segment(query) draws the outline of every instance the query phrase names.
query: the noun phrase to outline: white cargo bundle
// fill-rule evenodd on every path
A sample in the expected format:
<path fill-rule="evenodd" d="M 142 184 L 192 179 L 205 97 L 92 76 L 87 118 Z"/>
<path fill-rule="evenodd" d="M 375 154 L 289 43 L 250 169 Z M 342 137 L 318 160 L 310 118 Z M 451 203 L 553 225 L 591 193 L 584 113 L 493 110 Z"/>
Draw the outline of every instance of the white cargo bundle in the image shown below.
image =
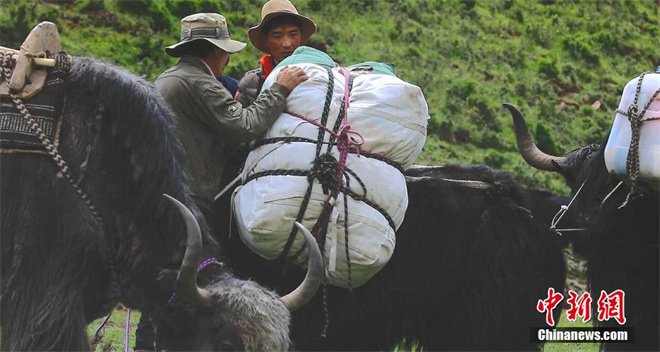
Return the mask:
<path fill-rule="evenodd" d="M 627 161 L 631 152 L 638 160 L 638 173 L 639 181 L 655 189 L 660 191 L 660 93 L 660 71 L 650 73 L 646 73 L 633 79 L 626 84 L 613 123 L 604 153 L 605 164 L 609 172 L 624 179 L 629 180 Z M 634 132 L 629 119 L 631 107 L 634 114 L 633 118 L 639 119 L 639 130 Z M 637 145 L 635 150 L 631 144 L 634 133 L 638 134 Z"/>
<path fill-rule="evenodd" d="M 333 206 L 329 217 L 324 249 L 327 284 L 343 287 L 358 287 L 364 284 L 386 264 L 392 255 L 395 245 L 395 231 L 402 223 L 408 203 L 405 179 L 401 171 L 414 163 L 425 142 L 428 108 L 420 88 L 407 83 L 392 75 L 356 71 L 351 73 L 353 80 L 348 109 L 349 136 L 355 143 L 351 149 L 359 149 L 360 153 L 348 153 L 341 185 L 349 190 L 338 194 L 331 202 Z M 311 63 L 294 64 L 303 68 L 310 78 L 290 93 L 286 109 L 266 133 L 260 145 L 249 154 L 242 175 L 244 185 L 235 192 L 234 207 L 241 238 L 252 251 L 267 259 L 277 259 L 283 251 L 310 185 L 307 177 L 316 160 L 317 142 L 329 84 L 329 68 Z M 340 68 L 332 68 L 333 80 L 332 95 L 329 101 L 326 128 L 332 131 L 339 116 L 345 93 L 345 78 Z M 310 230 L 319 218 L 325 201 L 330 199 L 316 177 L 311 185 L 311 192 L 301 223 Z M 302 266 L 308 259 L 306 249 L 299 253 L 304 242 L 303 237 L 297 234 L 287 255 Z M 331 140 L 337 141 L 325 130 L 319 155 L 327 154 Z M 277 67 L 269 76 L 264 85 L 264 89 L 273 84 L 281 67 Z M 330 153 L 336 160 L 340 160 L 338 145 L 333 145 Z M 336 186 L 326 182 L 326 192 Z M 346 250 L 350 259 L 350 283 L 349 278 L 349 263 L 346 258 Z M 338 173 L 336 167 L 325 176 Z M 298 138 L 292 141 L 283 141 L 287 137 Z M 346 249 L 346 229 L 348 229 L 348 245 Z"/>

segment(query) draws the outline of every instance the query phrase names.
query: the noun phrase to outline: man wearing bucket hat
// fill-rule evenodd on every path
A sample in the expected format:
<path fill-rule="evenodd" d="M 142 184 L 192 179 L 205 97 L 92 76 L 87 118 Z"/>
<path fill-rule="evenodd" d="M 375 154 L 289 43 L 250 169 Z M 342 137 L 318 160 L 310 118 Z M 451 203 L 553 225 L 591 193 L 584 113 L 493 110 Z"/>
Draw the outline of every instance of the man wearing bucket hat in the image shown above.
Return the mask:
<path fill-rule="evenodd" d="M 289 92 L 308 77 L 299 67 L 289 67 L 279 75 L 275 84 L 260 95 L 253 105 L 244 109 L 218 81 L 222 74 L 230 54 L 243 49 L 246 44 L 230 39 L 225 18 L 219 14 L 201 13 L 185 17 L 182 21 L 181 40 L 165 49 L 168 55 L 181 58 L 177 64 L 160 75 L 155 82 L 155 86 L 172 108 L 179 121 L 178 128 L 180 136 L 188 157 L 187 170 L 191 179 L 191 188 L 196 199 L 210 204 L 220 188 L 220 178 L 224 166 L 226 150 L 236 144 L 253 140 L 267 130 L 284 109 Z"/>
<path fill-rule="evenodd" d="M 284 59 L 292 54 L 295 49 L 306 42 L 316 30 L 316 24 L 307 17 L 300 15 L 292 3 L 288 0 L 269 0 L 262 6 L 261 20 L 258 25 L 248 30 L 248 36 L 254 47 L 265 53 L 260 60 L 260 68 L 248 71 L 240 82 L 236 98 L 245 108 L 254 102 L 265 80 L 276 65 Z"/>
<path fill-rule="evenodd" d="M 181 19 L 181 36 L 179 42 L 164 49 L 169 56 L 180 58 L 177 64 L 163 72 L 155 81 L 156 88 L 163 96 L 173 110 L 178 121 L 178 133 L 187 156 L 186 169 L 193 198 L 211 226 L 215 223 L 211 207 L 214 197 L 221 188 L 223 171 L 228 157 L 241 142 L 251 141 L 266 131 L 282 112 L 286 105 L 286 99 L 292 89 L 308 78 L 305 72 L 297 67 L 287 67 L 281 71 L 272 87 L 261 93 L 250 107 L 244 108 L 234 100 L 232 95 L 219 81 L 231 54 L 242 50 L 247 44 L 230 39 L 225 16 L 213 13 L 197 13 Z M 153 333 L 148 317 L 143 316 L 137 329 L 135 350 L 154 350 Z"/>

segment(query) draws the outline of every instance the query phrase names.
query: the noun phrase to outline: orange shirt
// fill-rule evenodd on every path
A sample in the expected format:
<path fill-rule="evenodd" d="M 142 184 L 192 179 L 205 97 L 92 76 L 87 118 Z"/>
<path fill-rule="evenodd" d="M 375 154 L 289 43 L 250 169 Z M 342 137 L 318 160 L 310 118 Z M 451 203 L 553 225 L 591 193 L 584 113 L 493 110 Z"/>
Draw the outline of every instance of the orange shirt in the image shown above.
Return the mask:
<path fill-rule="evenodd" d="M 261 57 L 260 62 L 261 65 L 264 73 L 263 80 L 265 80 L 269 75 L 272 71 L 274 67 L 272 58 L 270 54 L 266 54 Z"/>

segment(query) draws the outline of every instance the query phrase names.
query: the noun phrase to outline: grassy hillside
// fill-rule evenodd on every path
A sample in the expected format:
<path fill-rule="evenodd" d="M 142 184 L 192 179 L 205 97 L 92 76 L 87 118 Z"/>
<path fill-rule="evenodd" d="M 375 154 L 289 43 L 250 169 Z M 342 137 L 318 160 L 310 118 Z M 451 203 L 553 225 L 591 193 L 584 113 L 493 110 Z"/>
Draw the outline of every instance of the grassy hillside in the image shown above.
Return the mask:
<path fill-rule="evenodd" d="M 400 77 L 423 88 L 432 115 L 426 147 L 418 162 L 423 164 L 462 163 L 484 163 L 514 172 L 527 185 L 566 193 L 564 182 L 555 176 L 531 170 L 516 153 L 510 118 L 501 102 L 513 102 L 528 116 L 535 138 L 544 151 L 558 154 L 578 146 L 601 140 L 610 124 L 624 84 L 642 72 L 655 69 L 660 57 L 660 29 L 657 0 L 588 0 L 582 1 L 476 0 L 293 0 L 300 12 L 317 21 L 318 32 L 313 38 L 315 46 L 323 46 L 336 61 L 347 64 L 370 60 L 395 63 Z M 248 0 L 146 1 L 5 1 L 0 8 L 0 45 L 18 47 L 31 28 L 44 19 L 58 24 L 64 50 L 72 54 L 98 57 L 125 67 L 150 79 L 175 62 L 162 49 L 178 40 L 180 17 L 196 12 L 220 12 L 228 18 L 231 33 L 237 40 L 247 41 L 245 29 L 258 23 L 262 1 Z M 245 71 L 255 67 L 259 54 L 255 48 L 249 47 L 232 58 L 228 74 L 240 78 Z"/>

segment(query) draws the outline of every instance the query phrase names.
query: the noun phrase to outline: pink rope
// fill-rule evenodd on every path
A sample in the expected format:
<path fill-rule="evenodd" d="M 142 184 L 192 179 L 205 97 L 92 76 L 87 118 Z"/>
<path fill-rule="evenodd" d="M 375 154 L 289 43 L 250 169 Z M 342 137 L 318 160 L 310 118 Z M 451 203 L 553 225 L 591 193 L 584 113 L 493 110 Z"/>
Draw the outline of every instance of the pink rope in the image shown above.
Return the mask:
<path fill-rule="evenodd" d="M 349 105 L 350 89 L 350 76 L 348 70 L 344 67 L 340 67 L 340 69 L 345 79 L 345 83 L 344 102 L 344 124 L 348 124 L 348 109 Z"/>
<path fill-rule="evenodd" d="M 338 139 L 339 135 L 343 133 L 349 135 L 349 142 L 351 146 L 355 146 L 359 147 L 363 145 L 364 141 L 364 137 L 360 132 L 350 129 L 350 125 L 346 124 L 341 127 L 339 132 L 336 133 L 332 130 L 327 127 L 322 125 L 316 121 L 299 114 L 289 111 L 283 111 L 285 113 L 305 121 L 319 128 L 324 130 L 337 139 Z M 360 153 L 359 149 L 355 149 L 354 153 Z M 353 136 L 359 137 L 359 140 L 354 138 Z"/>
<path fill-rule="evenodd" d="M 219 263 L 215 258 L 212 257 L 205 260 L 198 265 L 197 272 L 199 272 L 208 266 L 212 264 Z M 176 299 L 176 293 L 173 293 L 168 301 L 168 305 L 169 304 L 173 303 Z"/>
<path fill-rule="evenodd" d="M 130 352 L 129 344 L 130 336 L 130 324 L 131 310 L 127 309 L 126 319 L 125 328 L 124 350 L 124 352 Z"/>
<path fill-rule="evenodd" d="M 344 76 L 345 82 L 344 97 L 343 118 L 341 126 L 339 130 L 336 134 L 332 131 L 328 131 L 325 127 L 313 122 L 312 123 L 317 126 L 324 129 L 336 137 L 337 143 L 337 148 L 339 152 L 339 158 L 337 170 L 337 183 L 325 201 L 321 212 L 311 232 L 318 239 L 325 234 L 332 206 L 331 199 L 336 199 L 340 190 L 346 167 L 346 158 L 353 144 L 359 148 L 364 142 L 364 138 L 359 132 L 351 130 L 351 126 L 348 122 L 348 111 L 350 95 L 350 78 L 349 71 L 342 67 L 340 69 Z M 359 141 L 354 138 L 354 136 L 360 137 Z M 307 118 L 303 120 L 309 121 Z"/>
<path fill-rule="evenodd" d="M 344 114 L 342 124 L 338 132 L 336 133 L 332 130 L 311 119 L 296 113 L 289 111 L 283 111 L 285 113 L 310 123 L 319 128 L 323 129 L 337 139 L 337 145 L 340 152 L 340 165 L 345 164 L 346 156 L 351 146 L 357 146 L 359 155 L 359 147 L 364 144 L 364 137 L 360 132 L 353 130 L 348 122 L 348 112 L 350 96 L 350 75 L 348 71 L 344 66 L 340 68 L 345 80 L 344 95 Z M 343 153 L 343 162 L 342 164 L 341 157 Z M 359 140 L 354 137 L 359 137 Z"/>
<path fill-rule="evenodd" d="M 348 70 L 342 66 L 340 69 L 344 76 L 345 81 L 344 100 L 344 114 L 342 124 L 337 135 L 337 147 L 340 157 L 337 172 L 337 177 L 338 183 L 332 193 L 332 198 L 336 198 L 338 195 L 346 165 L 346 160 L 350 147 L 354 142 L 350 135 L 351 131 L 358 135 L 362 138 L 360 145 L 364 142 L 362 135 L 355 131 L 351 130 L 351 126 L 348 122 L 348 112 L 350 96 L 350 78 Z"/>
<path fill-rule="evenodd" d="M 350 96 L 350 74 L 346 68 L 342 67 L 340 69 L 345 79 L 344 94 L 344 112 L 341 127 L 337 133 L 330 129 L 311 119 L 296 113 L 288 111 L 283 112 L 310 123 L 319 128 L 323 129 L 337 139 L 337 148 L 339 152 L 339 163 L 337 173 L 337 177 L 338 183 L 333 190 L 330 196 L 326 202 L 329 202 L 330 198 L 336 198 L 338 195 L 346 165 L 347 156 L 349 152 L 360 154 L 360 148 L 364 143 L 364 137 L 360 132 L 353 130 L 348 122 L 348 112 Z M 355 146 L 358 148 L 351 148 Z"/>

